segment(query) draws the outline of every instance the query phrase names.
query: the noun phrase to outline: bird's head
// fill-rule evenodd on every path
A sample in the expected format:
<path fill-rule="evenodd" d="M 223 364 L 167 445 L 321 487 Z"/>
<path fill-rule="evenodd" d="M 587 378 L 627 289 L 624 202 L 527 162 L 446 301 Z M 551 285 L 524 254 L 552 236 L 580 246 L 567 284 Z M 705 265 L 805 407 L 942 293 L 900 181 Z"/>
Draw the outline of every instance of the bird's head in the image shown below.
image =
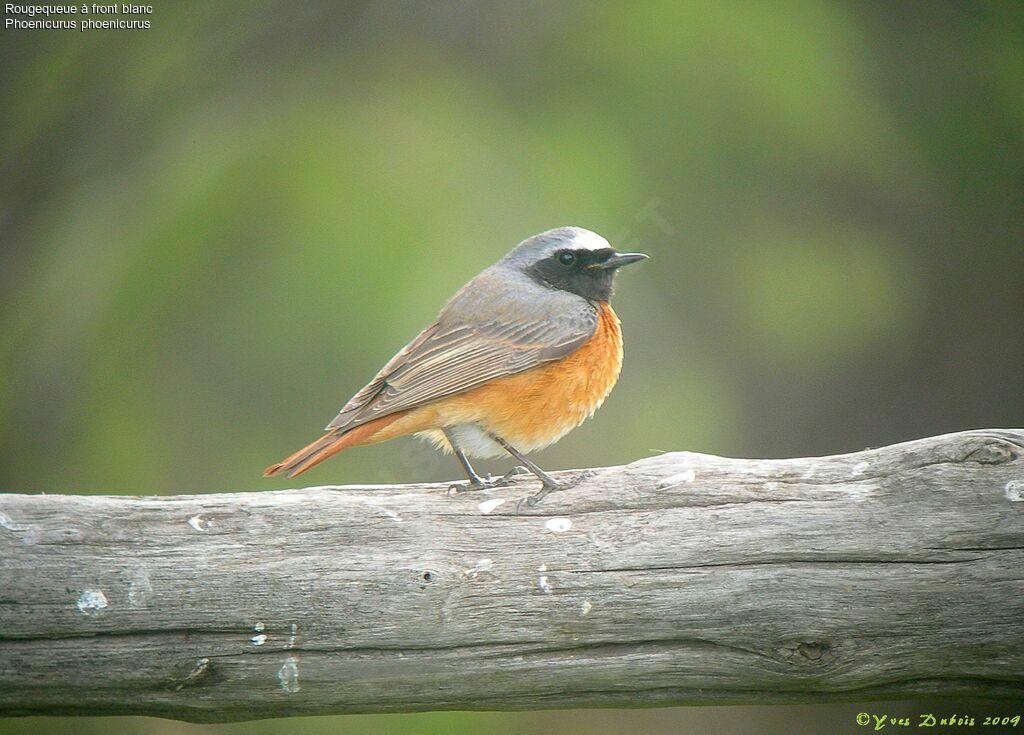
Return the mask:
<path fill-rule="evenodd" d="M 640 253 L 618 253 L 604 237 L 586 229 L 575 227 L 562 227 L 544 232 L 524 240 L 503 259 L 503 264 L 516 268 L 535 281 L 545 286 L 570 292 L 594 301 L 608 301 L 613 294 L 615 274 L 620 267 L 646 259 L 647 255 Z"/>

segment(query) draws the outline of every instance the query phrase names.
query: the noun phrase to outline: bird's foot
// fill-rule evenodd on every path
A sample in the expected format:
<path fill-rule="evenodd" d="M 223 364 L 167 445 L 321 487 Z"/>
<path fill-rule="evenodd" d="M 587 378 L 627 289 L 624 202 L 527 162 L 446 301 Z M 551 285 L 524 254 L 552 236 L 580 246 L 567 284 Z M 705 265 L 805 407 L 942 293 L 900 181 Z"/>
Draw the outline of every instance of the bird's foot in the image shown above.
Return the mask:
<path fill-rule="evenodd" d="M 543 482 L 541 490 L 535 494 L 519 500 L 516 506 L 517 512 L 521 510 L 524 506 L 529 507 L 535 506 L 539 503 L 552 492 L 565 490 L 576 486 L 595 473 L 586 471 L 581 473 L 573 479 L 556 481 L 550 478 Z"/>
<path fill-rule="evenodd" d="M 535 494 L 519 500 L 516 505 L 516 513 L 520 512 L 524 507 L 532 507 L 537 505 L 552 492 L 564 490 L 574 486 L 577 482 L 544 482 L 540 491 Z"/>
<path fill-rule="evenodd" d="M 498 479 L 498 481 L 506 484 L 516 477 L 518 476 L 531 474 L 528 468 L 520 465 L 516 465 Z"/>
<path fill-rule="evenodd" d="M 534 506 L 538 504 L 549 494 L 554 491 L 566 489 L 570 483 L 544 483 L 541 490 L 537 493 L 522 500 L 527 506 Z"/>
<path fill-rule="evenodd" d="M 470 478 L 468 482 L 464 483 L 454 483 L 449 486 L 449 493 L 461 493 L 472 492 L 487 489 L 505 487 L 512 483 L 515 477 L 525 474 L 530 474 L 528 469 L 520 466 L 516 466 L 500 477 L 495 478 L 489 473 L 483 477 L 477 476 Z"/>
<path fill-rule="evenodd" d="M 480 482 L 475 482 L 471 481 L 465 482 L 456 482 L 449 485 L 448 492 L 450 494 L 461 494 L 486 489 L 488 486 L 484 480 Z"/>

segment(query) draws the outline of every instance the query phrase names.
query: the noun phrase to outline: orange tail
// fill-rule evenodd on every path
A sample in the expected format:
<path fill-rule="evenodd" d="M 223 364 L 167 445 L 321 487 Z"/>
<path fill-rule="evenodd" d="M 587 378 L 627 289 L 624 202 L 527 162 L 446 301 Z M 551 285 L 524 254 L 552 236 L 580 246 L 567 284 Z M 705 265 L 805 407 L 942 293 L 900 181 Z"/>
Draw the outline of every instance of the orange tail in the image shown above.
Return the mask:
<path fill-rule="evenodd" d="M 287 478 L 294 477 L 313 467 L 348 447 L 369 442 L 374 434 L 401 416 L 401 412 L 374 420 L 347 431 L 331 431 L 278 463 L 267 467 L 263 474 L 265 478 L 284 474 Z"/>

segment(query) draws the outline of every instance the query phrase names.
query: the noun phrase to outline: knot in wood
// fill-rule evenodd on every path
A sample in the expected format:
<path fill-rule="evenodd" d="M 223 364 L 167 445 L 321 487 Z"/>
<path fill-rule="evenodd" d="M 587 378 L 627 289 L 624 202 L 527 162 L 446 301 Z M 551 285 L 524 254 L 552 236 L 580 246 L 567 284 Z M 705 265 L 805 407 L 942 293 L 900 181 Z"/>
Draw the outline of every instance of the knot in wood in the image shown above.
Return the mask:
<path fill-rule="evenodd" d="M 195 686 L 205 682 L 212 672 L 213 667 L 209 658 L 204 657 L 193 661 L 186 662 L 179 667 L 180 674 L 176 675 L 174 679 L 170 684 L 170 688 L 176 691 Z"/>
<path fill-rule="evenodd" d="M 817 666 L 825 665 L 834 661 L 837 656 L 831 645 L 825 641 L 807 640 L 790 644 L 778 649 L 778 654 L 783 661 L 790 664 Z"/>
<path fill-rule="evenodd" d="M 1014 461 L 1020 457 L 1022 450 L 1020 446 L 1005 440 L 992 438 L 984 440 L 983 445 L 967 453 L 962 462 L 975 462 L 982 464 L 998 465 Z"/>

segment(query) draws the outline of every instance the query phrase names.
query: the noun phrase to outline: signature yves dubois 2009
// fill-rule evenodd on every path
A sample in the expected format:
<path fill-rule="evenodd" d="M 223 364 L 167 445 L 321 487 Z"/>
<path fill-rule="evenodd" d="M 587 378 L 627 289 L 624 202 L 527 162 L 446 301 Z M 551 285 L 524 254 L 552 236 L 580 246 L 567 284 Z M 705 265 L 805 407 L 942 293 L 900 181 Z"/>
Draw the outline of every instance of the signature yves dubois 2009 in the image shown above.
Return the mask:
<path fill-rule="evenodd" d="M 956 727 L 970 728 L 979 727 L 1019 727 L 1022 718 L 1020 714 L 1005 714 L 980 716 L 961 714 L 937 715 L 933 713 L 922 713 L 913 717 L 905 716 L 897 717 L 882 713 L 859 712 L 855 719 L 857 724 L 864 727 L 870 726 L 875 732 L 888 728 L 913 728 Z"/>

